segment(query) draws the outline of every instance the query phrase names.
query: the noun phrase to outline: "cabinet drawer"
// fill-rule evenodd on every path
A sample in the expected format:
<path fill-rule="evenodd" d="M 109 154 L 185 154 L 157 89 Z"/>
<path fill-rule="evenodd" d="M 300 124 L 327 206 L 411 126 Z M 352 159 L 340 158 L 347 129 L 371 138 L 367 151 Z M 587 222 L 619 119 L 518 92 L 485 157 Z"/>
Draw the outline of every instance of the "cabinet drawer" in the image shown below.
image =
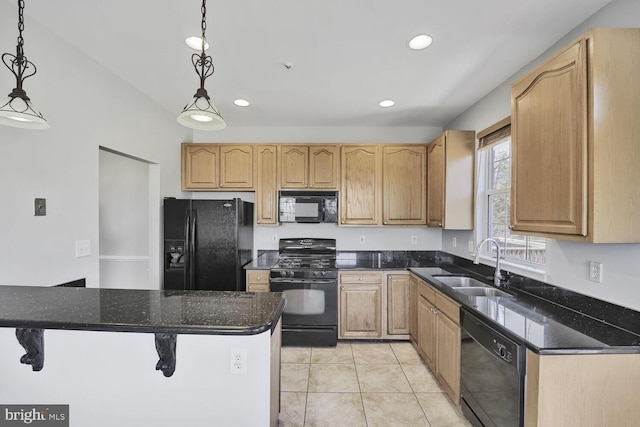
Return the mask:
<path fill-rule="evenodd" d="M 382 284 L 382 275 L 379 273 L 344 273 L 340 275 L 340 284 Z"/>
<path fill-rule="evenodd" d="M 270 290 L 269 284 L 247 284 L 247 292 L 269 292 Z"/>
<path fill-rule="evenodd" d="M 452 320 L 455 324 L 459 326 L 459 305 L 455 302 L 449 298 L 439 293 L 436 293 L 436 306 L 438 310 Z"/>
<path fill-rule="evenodd" d="M 247 281 L 251 284 L 268 284 L 269 282 L 269 276 L 270 272 L 268 271 L 257 271 L 255 272 L 248 272 Z"/>
<path fill-rule="evenodd" d="M 435 305 L 436 299 L 436 291 L 431 287 L 423 282 L 418 282 L 418 294 L 424 298 L 431 303 Z"/>

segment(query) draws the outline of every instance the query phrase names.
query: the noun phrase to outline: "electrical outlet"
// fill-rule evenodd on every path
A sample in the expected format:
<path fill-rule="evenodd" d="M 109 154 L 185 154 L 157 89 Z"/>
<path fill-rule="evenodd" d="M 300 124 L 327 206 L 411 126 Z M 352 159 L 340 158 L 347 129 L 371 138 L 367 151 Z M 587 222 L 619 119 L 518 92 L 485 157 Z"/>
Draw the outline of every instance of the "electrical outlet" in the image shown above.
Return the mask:
<path fill-rule="evenodd" d="M 471 240 L 469 240 L 468 243 L 468 252 L 470 253 L 474 253 L 475 251 L 474 242 Z"/>
<path fill-rule="evenodd" d="M 414 235 L 412 236 L 411 237 L 411 244 L 413 245 L 417 245 L 418 243 L 418 236 Z"/>
<path fill-rule="evenodd" d="M 79 240 L 74 243 L 76 244 L 75 245 L 76 257 L 84 257 L 89 256 L 91 255 L 91 251 L 90 240 Z"/>
<path fill-rule="evenodd" d="M 589 262 L 589 280 L 590 280 L 594 282 L 601 283 L 602 281 L 603 266 L 602 263 L 596 262 Z"/>
<path fill-rule="evenodd" d="M 230 348 L 230 374 L 247 374 L 247 349 Z"/>
<path fill-rule="evenodd" d="M 273 243 L 277 243 L 278 241 L 278 235 L 276 234 L 272 234 L 271 239 L 271 240 Z"/>
<path fill-rule="evenodd" d="M 361 244 L 365 244 L 365 235 L 360 235 L 359 238 L 359 243 Z"/>
<path fill-rule="evenodd" d="M 452 237 L 452 247 L 455 248 L 457 247 L 457 239 L 456 237 Z"/>

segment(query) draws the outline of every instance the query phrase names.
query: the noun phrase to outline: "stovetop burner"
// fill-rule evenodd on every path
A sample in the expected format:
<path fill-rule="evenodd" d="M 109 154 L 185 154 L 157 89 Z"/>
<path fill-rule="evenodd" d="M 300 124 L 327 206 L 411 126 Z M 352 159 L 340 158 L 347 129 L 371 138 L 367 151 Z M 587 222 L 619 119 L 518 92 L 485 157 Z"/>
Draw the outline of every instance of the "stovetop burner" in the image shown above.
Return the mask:
<path fill-rule="evenodd" d="M 281 239 L 279 243 L 279 259 L 277 263 L 271 267 L 271 279 L 286 277 L 305 279 L 337 277 L 336 264 L 336 256 L 335 239 L 295 238 L 297 239 Z"/>

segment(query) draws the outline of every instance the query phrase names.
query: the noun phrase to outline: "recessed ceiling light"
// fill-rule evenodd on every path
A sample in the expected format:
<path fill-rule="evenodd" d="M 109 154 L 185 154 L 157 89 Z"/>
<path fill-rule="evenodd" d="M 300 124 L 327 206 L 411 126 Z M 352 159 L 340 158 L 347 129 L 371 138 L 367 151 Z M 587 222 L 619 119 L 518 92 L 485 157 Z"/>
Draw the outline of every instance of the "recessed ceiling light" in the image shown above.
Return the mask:
<path fill-rule="evenodd" d="M 379 106 L 384 108 L 388 108 L 394 106 L 395 104 L 396 103 L 392 100 L 388 99 L 387 100 L 383 100 L 379 102 Z"/>
<path fill-rule="evenodd" d="M 202 49 L 202 38 L 199 36 L 189 36 L 185 38 L 185 43 L 191 48 L 195 50 L 201 51 Z M 205 50 L 209 49 L 209 44 L 205 39 Z"/>
<path fill-rule="evenodd" d="M 428 47 L 432 44 L 433 38 L 426 34 L 423 34 L 414 36 L 409 42 L 409 47 L 414 50 L 419 50 L 424 49 Z"/>
<path fill-rule="evenodd" d="M 233 101 L 236 106 L 242 107 L 246 107 L 250 105 L 250 104 L 247 100 L 243 99 L 237 99 Z"/>

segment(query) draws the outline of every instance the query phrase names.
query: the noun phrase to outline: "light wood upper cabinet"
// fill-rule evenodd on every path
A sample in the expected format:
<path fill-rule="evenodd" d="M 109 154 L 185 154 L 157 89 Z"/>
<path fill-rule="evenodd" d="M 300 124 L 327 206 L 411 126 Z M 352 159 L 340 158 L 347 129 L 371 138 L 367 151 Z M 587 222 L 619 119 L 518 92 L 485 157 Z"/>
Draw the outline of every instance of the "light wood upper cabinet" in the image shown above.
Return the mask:
<path fill-rule="evenodd" d="M 381 217 L 381 164 L 380 145 L 341 145 L 341 169 L 340 206 L 340 225 L 379 225 Z"/>
<path fill-rule="evenodd" d="M 205 189 L 217 189 L 219 186 L 219 148 L 217 145 L 205 144 L 182 144 L 182 190 Z"/>
<path fill-rule="evenodd" d="M 278 224 L 278 205 L 277 166 L 277 145 L 257 145 L 256 168 L 256 222 L 260 225 L 274 225 Z"/>
<path fill-rule="evenodd" d="M 220 188 L 247 189 L 253 189 L 253 145 L 220 145 Z"/>
<path fill-rule="evenodd" d="M 599 243 L 640 243 L 640 167 L 640 145 L 637 140 L 640 133 L 640 83 L 633 77 L 640 73 L 640 29 L 594 29 L 512 85 L 512 164 L 511 227 L 519 233 Z"/>
<path fill-rule="evenodd" d="M 448 229 L 471 230 L 474 225 L 473 217 L 474 201 L 474 169 L 475 131 L 466 131 L 448 130 L 427 146 L 427 225 Z"/>
<path fill-rule="evenodd" d="M 339 163 L 338 146 L 316 145 L 311 145 L 309 148 L 309 188 L 318 189 L 338 189 L 338 167 Z"/>
<path fill-rule="evenodd" d="M 427 223 L 429 226 L 442 227 L 444 215 L 444 195 L 445 189 L 444 185 L 445 169 L 444 163 L 445 161 L 445 149 L 444 145 L 445 137 L 446 136 L 442 135 L 437 139 L 428 145 L 428 175 L 427 198 L 428 202 Z"/>
<path fill-rule="evenodd" d="M 426 172 L 426 146 L 385 145 L 383 151 L 383 225 L 426 225 L 426 185 L 427 181 Z"/>
<path fill-rule="evenodd" d="M 338 151 L 338 147 L 333 145 L 292 145 L 284 144 L 280 146 L 280 187 L 284 189 L 337 189 Z"/>
<path fill-rule="evenodd" d="M 186 191 L 237 190 L 253 190 L 253 159 L 254 153 L 252 144 L 202 144 L 182 143 L 182 189 Z"/>

